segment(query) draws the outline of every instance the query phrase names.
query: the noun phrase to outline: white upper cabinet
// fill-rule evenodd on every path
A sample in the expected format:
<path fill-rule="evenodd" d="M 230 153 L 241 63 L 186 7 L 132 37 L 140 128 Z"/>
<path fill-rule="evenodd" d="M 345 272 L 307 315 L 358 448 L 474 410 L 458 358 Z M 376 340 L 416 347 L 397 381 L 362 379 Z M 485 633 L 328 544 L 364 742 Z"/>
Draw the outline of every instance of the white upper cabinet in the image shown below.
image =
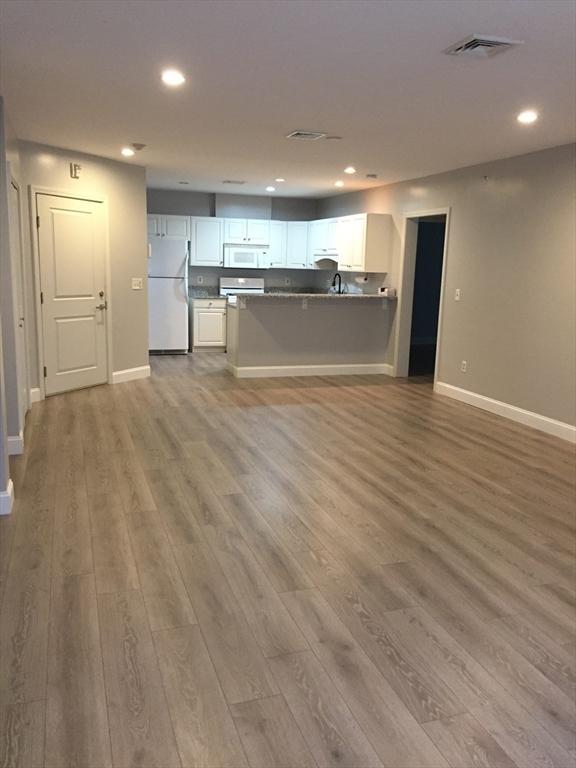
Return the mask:
<path fill-rule="evenodd" d="M 161 236 L 162 230 L 162 217 L 158 215 L 147 215 L 147 226 L 148 236 L 151 237 Z"/>
<path fill-rule="evenodd" d="M 339 245 L 338 230 L 339 219 L 324 219 L 314 221 L 310 223 L 309 234 L 308 262 L 312 265 L 317 261 L 328 258 L 336 259 Z"/>
<path fill-rule="evenodd" d="M 224 219 L 224 242 L 231 244 L 245 244 L 247 235 L 246 232 L 246 219 Z"/>
<path fill-rule="evenodd" d="M 303 269 L 308 267 L 308 242 L 309 222 L 286 222 L 286 264 L 287 268 Z"/>
<path fill-rule="evenodd" d="M 158 215 L 148 214 L 148 235 L 151 242 L 157 237 L 191 241 L 191 266 L 224 267 L 224 245 L 245 246 L 237 250 L 246 255 L 250 247 L 258 253 L 258 268 L 314 269 L 334 267 L 336 262 L 340 271 L 386 273 L 392 270 L 392 215 L 364 213 L 337 218 L 312 221 L 278 221 Z"/>
<path fill-rule="evenodd" d="M 190 218 L 186 216 L 167 215 L 163 217 L 164 221 L 164 233 L 165 237 L 173 239 L 190 239 Z"/>
<path fill-rule="evenodd" d="M 255 220 L 247 219 L 247 239 L 250 245 L 269 245 L 270 241 L 270 221 L 264 220 Z"/>
<path fill-rule="evenodd" d="M 191 217 L 191 248 L 190 263 L 194 266 L 212 266 L 219 267 L 223 265 L 223 220 L 219 218 L 209 217 Z"/>
<path fill-rule="evenodd" d="M 148 235 L 150 238 L 157 237 L 162 237 L 179 240 L 190 240 L 190 220 L 188 216 L 165 215 L 149 214 L 147 218 L 148 225 Z"/>
<path fill-rule="evenodd" d="M 268 266 L 271 268 L 281 268 L 286 267 L 286 245 L 287 223 L 279 221 L 270 221 L 270 244 L 268 250 Z"/>
<path fill-rule="evenodd" d="M 270 222 L 266 220 L 240 219 L 224 219 L 224 242 L 228 244 L 239 245 L 270 245 Z"/>
<path fill-rule="evenodd" d="M 364 246 L 366 223 L 366 217 L 361 215 L 342 218 L 338 223 L 338 266 L 340 270 L 355 271 L 364 271 Z"/>
<path fill-rule="evenodd" d="M 338 268 L 342 271 L 367 272 L 381 273 L 390 271 L 392 267 L 391 238 L 392 228 L 392 217 L 388 214 L 360 214 L 355 216 L 343 217 L 338 221 Z"/>

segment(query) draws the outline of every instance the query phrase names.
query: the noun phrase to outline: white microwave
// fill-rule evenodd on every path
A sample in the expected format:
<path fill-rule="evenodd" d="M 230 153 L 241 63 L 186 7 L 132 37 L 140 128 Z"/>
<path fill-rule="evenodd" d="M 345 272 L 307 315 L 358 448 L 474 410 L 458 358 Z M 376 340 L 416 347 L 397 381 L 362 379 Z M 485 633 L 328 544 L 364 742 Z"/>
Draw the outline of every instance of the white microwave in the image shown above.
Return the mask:
<path fill-rule="evenodd" d="M 253 246 L 239 245 L 224 245 L 224 267 L 230 267 L 247 269 L 254 268 L 269 268 L 269 254 L 268 249 L 264 249 Z"/>

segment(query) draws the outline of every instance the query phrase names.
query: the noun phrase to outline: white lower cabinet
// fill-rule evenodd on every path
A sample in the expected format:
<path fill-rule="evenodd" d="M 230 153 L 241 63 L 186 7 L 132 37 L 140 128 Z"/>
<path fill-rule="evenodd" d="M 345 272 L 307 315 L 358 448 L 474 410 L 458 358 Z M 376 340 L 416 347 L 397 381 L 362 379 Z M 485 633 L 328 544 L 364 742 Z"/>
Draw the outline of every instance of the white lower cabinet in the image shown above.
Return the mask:
<path fill-rule="evenodd" d="M 197 299 L 193 300 L 193 347 L 226 347 L 226 299 L 214 298 L 216 299 Z"/>

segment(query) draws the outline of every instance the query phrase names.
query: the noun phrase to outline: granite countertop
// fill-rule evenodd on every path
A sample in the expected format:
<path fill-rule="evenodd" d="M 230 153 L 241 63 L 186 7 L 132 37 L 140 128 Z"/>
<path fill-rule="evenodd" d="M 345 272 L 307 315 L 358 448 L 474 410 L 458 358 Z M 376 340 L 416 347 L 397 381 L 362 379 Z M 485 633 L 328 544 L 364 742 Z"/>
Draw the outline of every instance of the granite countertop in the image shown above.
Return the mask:
<path fill-rule="evenodd" d="M 279 299 L 351 299 L 355 300 L 378 299 L 396 299 L 396 297 L 389 297 L 378 294 L 346 293 L 339 294 L 337 293 L 299 293 L 277 292 L 266 292 L 262 294 L 254 294 L 242 295 L 241 299 L 258 300 L 269 298 Z"/>
<path fill-rule="evenodd" d="M 247 299 L 251 301 L 256 300 L 260 300 L 269 298 L 274 299 L 316 299 L 365 300 L 377 299 L 396 300 L 397 297 L 389 297 L 379 294 L 345 293 L 340 294 L 332 292 L 300 292 L 278 291 L 265 291 L 264 293 L 244 294 L 238 294 L 239 298 Z M 224 300 L 228 297 L 221 296 L 217 293 L 211 293 L 206 290 L 201 293 L 190 294 L 190 300 L 201 299 L 220 299 Z"/>

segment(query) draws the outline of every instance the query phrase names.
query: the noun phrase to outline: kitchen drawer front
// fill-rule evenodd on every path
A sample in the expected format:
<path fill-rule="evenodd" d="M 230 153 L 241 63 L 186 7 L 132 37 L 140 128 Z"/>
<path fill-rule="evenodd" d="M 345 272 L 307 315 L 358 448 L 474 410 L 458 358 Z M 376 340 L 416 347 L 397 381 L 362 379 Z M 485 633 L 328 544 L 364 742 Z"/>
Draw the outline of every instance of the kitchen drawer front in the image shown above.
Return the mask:
<path fill-rule="evenodd" d="M 201 299 L 193 299 L 193 309 L 226 309 L 227 302 L 227 298 L 203 298 Z"/>

